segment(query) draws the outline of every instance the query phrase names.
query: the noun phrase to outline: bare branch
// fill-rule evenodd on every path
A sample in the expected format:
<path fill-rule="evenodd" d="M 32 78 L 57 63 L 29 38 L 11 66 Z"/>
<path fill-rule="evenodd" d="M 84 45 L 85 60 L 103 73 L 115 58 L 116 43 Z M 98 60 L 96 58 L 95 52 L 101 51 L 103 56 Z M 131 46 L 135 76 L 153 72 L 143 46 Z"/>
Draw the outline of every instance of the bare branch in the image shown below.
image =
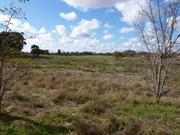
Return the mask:
<path fill-rule="evenodd" d="M 180 50 L 179 46 L 176 46 L 178 41 L 180 37 L 180 35 L 176 29 L 178 16 L 180 16 L 179 11 L 180 6 L 179 5 L 178 7 L 176 2 L 166 2 L 158 0 L 156 2 L 152 0 L 148 5 L 146 8 L 140 6 L 141 8 L 140 16 L 136 25 L 135 25 L 138 32 L 141 40 L 145 46 L 150 55 L 146 60 L 147 60 L 150 66 L 151 76 L 150 80 L 152 80 L 152 84 L 155 97 L 157 102 L 159 102 L 160 98 L 169 91 L 165 90 L 165 87 L 168 74 L 171 64 L 173 60 L 173 55 L 175 51 Z M 176 49 L 174 48 L 177 47 Z"/>

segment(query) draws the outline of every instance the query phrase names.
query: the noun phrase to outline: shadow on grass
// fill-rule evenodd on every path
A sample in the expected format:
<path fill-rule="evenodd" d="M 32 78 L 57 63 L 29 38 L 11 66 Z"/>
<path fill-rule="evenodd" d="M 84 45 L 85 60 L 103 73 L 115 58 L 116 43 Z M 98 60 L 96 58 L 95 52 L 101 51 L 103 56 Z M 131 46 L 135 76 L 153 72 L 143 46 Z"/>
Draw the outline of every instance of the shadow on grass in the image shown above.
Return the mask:
<path fill-rule="evenodd" d="M 62 135 L 69 132 L 69 131 L 66 127 L 58 125 L 56 125 L 46 124 L 34 121 L 30 119 L 24 117 L 14 116 L 7 114 L 0 114 L 0 122 L 5 125 L 9 125 L 7 127 L 12 124 L 14 124 L 12 123 L 16 121 L 21 122 L 23 122 L 23 125 L 20 125 L 19 130 L 18 132 L 21 132 L 21 130 L 27 133 L 32 134 L 32 133 L 35 134 L 44 134 L 42 135 L 46 134 L 48 135 L 50 134 L 54 135 L 58 134 L 58 135 L 62 134 Z M 0 133 L 4 133 L 3 132 L 7 133 L 10 131 L 5 131 L 9 129 L 1 129 L 1 126 L 0 128 Z M 15 131 L 19 128 L 16 128 L 16 130 L 13 130 L 12 134 L 17 131 Z M 16 124 L 14 125 L 18 127 L 18 124 Z M 27 132 L 26 130 L 27 128 Z M 17 133 L 14 133 L 15 134 Z"/>

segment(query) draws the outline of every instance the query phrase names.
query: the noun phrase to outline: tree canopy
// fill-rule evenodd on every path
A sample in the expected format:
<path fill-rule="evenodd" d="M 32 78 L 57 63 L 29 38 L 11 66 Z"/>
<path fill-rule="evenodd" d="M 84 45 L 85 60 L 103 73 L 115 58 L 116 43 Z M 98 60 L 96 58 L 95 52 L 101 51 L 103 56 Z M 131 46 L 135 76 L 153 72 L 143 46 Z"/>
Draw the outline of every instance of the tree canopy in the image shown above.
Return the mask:
<path fill-rule="evenodd" d="M 31 54 L 36 57 L 38 57 L 40 53 L 40 51 L 39 46 L 35 45 L 32 45 L 31 48 Z"/>
<path fill-rule="evenodd" d="M 0 56 L 8 56 L 14 53 L 17 53 L 21 51 L 26 43 L 25 40 L 23 33 L 15 32 L 1 32 L 0 35 Z"/>

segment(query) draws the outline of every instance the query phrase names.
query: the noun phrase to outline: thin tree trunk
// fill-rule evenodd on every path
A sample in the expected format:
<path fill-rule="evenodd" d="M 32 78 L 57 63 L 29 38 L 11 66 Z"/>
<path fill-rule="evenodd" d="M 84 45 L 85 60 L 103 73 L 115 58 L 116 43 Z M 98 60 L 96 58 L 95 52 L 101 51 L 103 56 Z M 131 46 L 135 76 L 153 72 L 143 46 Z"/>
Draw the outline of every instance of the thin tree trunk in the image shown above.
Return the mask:
<path fill-rule="evenodd" d="M 3 81 L 3 75 L 4 63 L 4 59 L 2 56 L 1 60 L 0 64 L 1 62 L 0 69 L 0 113 L 2 113 L 2 102 L 4 94 L 5 90 L 4 92 Z"/>
<path fill-rule="evenodd" d="M 3 98 L 5 91 L 4 87 L 3 89 L 2 87 L 1 89 L 0 102 L 0 115 L 2 112 L 2 108 L 3 110 L 2 104 Z"/>
<path fill-rule="evenodd" d="M 2 112 L 2 98 L 0 96 L 0 115 Z"/>
<path fill-rule="evenodd" d="M 155 103 L 159 104 L 160 102 L 161 96 L 160 95 L 156 96 L 156 98 Z"/>
<path fill-rule="evenodd" d="M 2 113 L 2 95 L 1 97 L 2 93 L 2 79 L 3 81 L 2 74 L 2 62 L 1 60 L 0 71 L 0 113 Z"/>

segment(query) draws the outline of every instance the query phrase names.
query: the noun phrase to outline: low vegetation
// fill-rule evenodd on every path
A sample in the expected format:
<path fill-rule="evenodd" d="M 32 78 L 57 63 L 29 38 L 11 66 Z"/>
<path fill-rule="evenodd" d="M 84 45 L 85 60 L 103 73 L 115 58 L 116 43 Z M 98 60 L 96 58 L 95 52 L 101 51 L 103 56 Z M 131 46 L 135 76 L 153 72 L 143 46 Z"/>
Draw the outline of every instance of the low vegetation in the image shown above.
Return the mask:
<path fill-rule="evenodd" d="M 0 117 L 0 133 L 4 135 L 11 135 L 19 134 L 30 135 L 34 134 L 41 135 L 51 134 L 56 135 L 74 134 L 83 135 L 131 135 L 138 134 L 159 135 L 163 134 L 176 135 L 180 134 L 180 125 L 179 121 L 180 107 L 179 100 L 180 102 L 179 92 L 180 82 L 179 78 L 180 74 L 179 65 L 180 59 L 177 58 L 169 79 L 168 85 L 171 86 L 171 92 L 162 98 L 162 102 L 158 105 L 154 103 L 153 93 L 149 89 L 146 84 L 146 78 L 147 64 L 139 57 L 124 57 L 117 60 L 116 58 L 109 56 L 66 56 L 44 55 L 38 58 L 21 58 L 22 62 L 31 61 L 31 70 L 13 87 L 13 91 L 8 91 L 5 97 L 3 104 L 4 108 L 3 113 Z"/>

